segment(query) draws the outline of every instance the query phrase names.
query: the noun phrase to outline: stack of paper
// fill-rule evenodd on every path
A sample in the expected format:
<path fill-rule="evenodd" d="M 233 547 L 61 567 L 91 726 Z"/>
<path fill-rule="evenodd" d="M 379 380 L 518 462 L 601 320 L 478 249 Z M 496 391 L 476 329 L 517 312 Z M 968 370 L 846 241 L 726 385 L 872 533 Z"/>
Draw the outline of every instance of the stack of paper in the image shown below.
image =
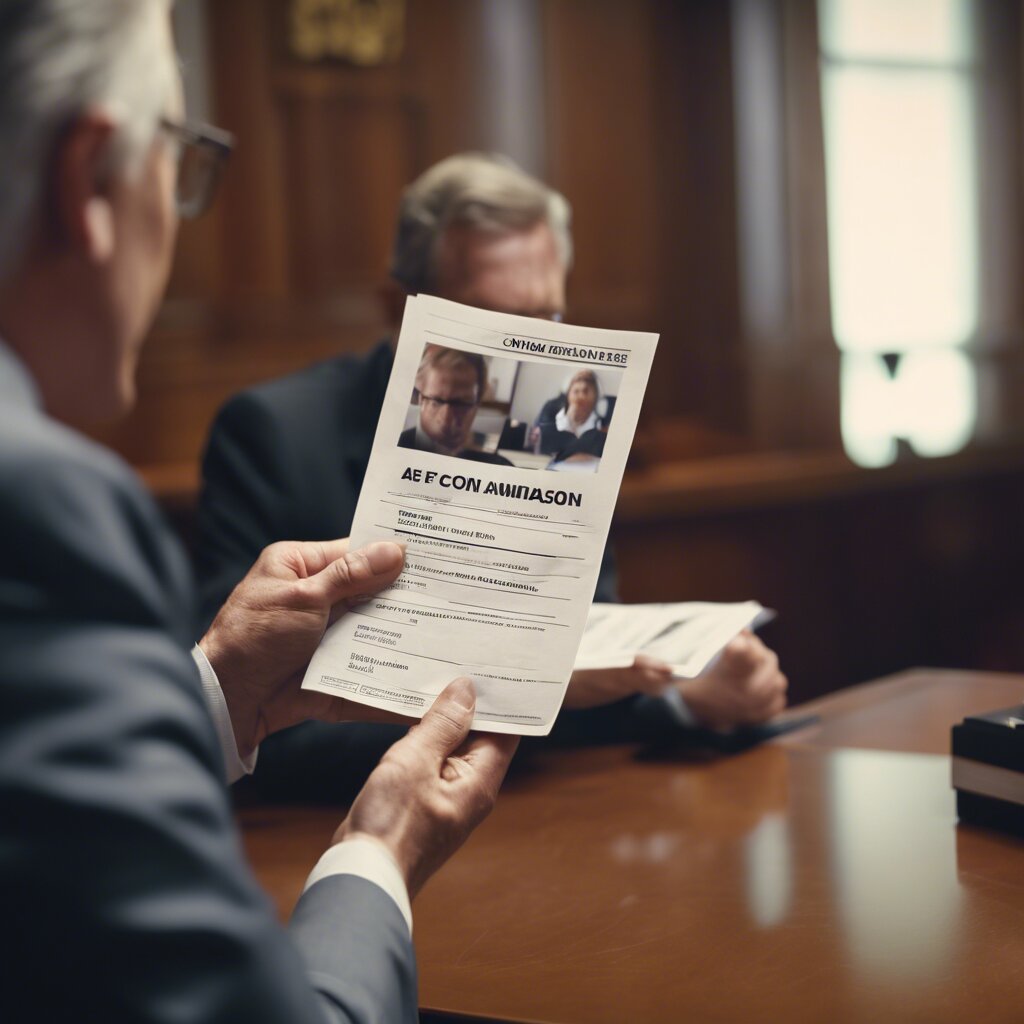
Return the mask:
<path fill-rule="evenodd" d="M 732 604 L 697 602 L 649 604 L 592 604 L 574 667 L 580 669 L 624 667 L 632 664 L 636 655 L 641 653 L 669 664 L 678 677 L 691 678 L 703 672 L 726 644 L 743 629 L 755 628 L 774 617 L 774 613 L 753 601 Z"/>

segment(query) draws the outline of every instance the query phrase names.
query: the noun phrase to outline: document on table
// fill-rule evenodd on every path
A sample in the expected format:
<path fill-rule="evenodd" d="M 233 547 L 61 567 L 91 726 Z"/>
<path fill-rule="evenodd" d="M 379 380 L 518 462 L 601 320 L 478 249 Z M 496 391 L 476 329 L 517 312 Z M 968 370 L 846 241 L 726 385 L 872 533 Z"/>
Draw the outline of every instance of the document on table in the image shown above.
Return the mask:
<path fill-rule="evenodd" d="M 425 296 L 408 299 L 393 368 L 353 524 L 352 546 L 390 538 L 407 544 L 405 568 L 395 583 L 330 626 L 306 673 L 303 687 L 419 718 L 450 680 L 461 674 L 473 677 L 477 692 L 475 729 L 531 735 L 547 735 L 557 716 L 587 621 L 607 534 L 655 350 L 657 335 L 585 328 L 481 310 Z M 538 426 L 546 413 L 583 378 L 598 399 L 577 434 Z"/>
<path fill-rule="evenodd" d="M 727 643 L 742 630 L 756 628 L 774 617 L 774 612 L 753 601 L 731 604 L 696 602 L 653 604 L 596 604 L 591 607 L 585 631 L 575 664 L 576 669 L 625 667 L 633 663 L 635 655 L 642 653 L 669 664 L 678 678 L 691 678 L 703 672 Z"/>

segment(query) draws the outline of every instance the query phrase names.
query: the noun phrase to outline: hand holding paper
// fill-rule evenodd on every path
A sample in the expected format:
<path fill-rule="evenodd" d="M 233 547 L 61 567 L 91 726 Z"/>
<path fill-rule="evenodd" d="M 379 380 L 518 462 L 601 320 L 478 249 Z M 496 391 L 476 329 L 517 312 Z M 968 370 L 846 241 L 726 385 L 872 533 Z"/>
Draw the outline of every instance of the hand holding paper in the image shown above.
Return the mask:
<path fill-rule="evenodd" d="M 489 812 L 518 743 L 518 737 L 469 734 L 476 699 L 471 681 L 460 677 L 443 690 L 419 724 L 388 750 L 378 767 L 373 771 L 334 838 L 335 842 L 358 836 L 368 836 L 385 845 L 399 866 L 411 898 Z"/>
<path fill-rule="evenodd" d="M 301 677 L 330 620 L 394 581 L 402 568 L 404 553 L 401 545 L 391 542 L 373 544 L 361 550 L 350 550 L 348 539 L 319 543 L 282 542 L 268 546 L 245 578 L 239 583 L 199 644 L 216 672 L 227 703 L 240 756 L 245 758 L 269 734 L 312 717 L 330 721 L 390 718 L 385 714 L 368 714 L 369 708 L 300 689 Z"/>
<path fill-rule="evenodd" d="M 407 544 L 406 566 L 392 585 L 327 631 L 302 686 L 419 718 L 453 675 L 468 674 L 476 686 L 475 728 L 542 736 L 549 731 L 561 705 L 594 590 L 609 525 L 657 341 L 653 335 L 596 330 L 476 309 L 421 295 L 408 300 L 392 373 L 352 529 L 353 544 L 391 537 Z M 546 455 L 524 449 L 528 425 L 583 376 L 603 400 L 574 431 L 561 431 Z"/>
<path fill-rule="evenodd" d="M 673 676 L 691 678 L 703 672 L 725 645 L 743 629 L 759 627 L 775 615 L 755 601 L 733 604 L 698 602 L 647 604 L 593 604 L 590 609 L 586 627 L 575 662 L 576 669 L 607 668 L 631 665 L 636 655 L 640 653 L 670 666 Z"/>
<path fill-rule="evenodd" d="M 637 694 L 659 695 L 674 682 L 671 666 L 642 654 L 637 654 L 628 665 L 616 667 L 574 669 L 563 704 L 566 708 L 581 709 L 600 706 Z"/>
<path fill-rule="evenodd" d="M 710 728 L 725 729 L 764 722 L 780 713 L 786 705 L 787 678 L 779 669 L 777 656 L 754 635 L 746 631 L 730 642 L 711 666 L 698 677 L 680 681 L 676 684 L 688 707 L 700 724 Z"/>
<path fill-rule="evenodd" d="M 748 630 L 769 620 L 774 613 L 751 601 L 735 604 L 696 602 L 657 604 L 593 604 L 566 699 L 566 707 L 591 707 L 637 693 L 657 694 L 674 684 L 700 726 L 726 728 L 766 721 L 785 707 L 786 677 L 778 670 L 778 658 Z"/>

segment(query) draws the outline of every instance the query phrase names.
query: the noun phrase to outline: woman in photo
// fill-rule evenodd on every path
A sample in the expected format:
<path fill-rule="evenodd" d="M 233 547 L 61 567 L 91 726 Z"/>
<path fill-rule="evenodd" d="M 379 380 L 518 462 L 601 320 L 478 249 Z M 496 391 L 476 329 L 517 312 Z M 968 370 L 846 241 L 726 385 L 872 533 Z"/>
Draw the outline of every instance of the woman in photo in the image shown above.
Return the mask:
<path fill-rule="evenodd" d="M 532 435 L 537 450 L 561 460 L 575 454 L 584 454 L 599 457 L 603 451 L 607 420 L 599 411 L 601 392 L 599 380 L 593 370 L 581 369 L 571 376 L 563 393 L 545 403 L 538 416 Z"/>

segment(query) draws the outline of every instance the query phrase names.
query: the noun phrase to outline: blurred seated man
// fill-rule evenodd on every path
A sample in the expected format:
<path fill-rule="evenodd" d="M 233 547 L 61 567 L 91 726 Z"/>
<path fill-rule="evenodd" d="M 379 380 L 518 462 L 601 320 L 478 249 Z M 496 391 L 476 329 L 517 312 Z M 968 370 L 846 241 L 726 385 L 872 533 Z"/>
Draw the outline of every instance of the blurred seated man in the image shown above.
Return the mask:
<path fill-rule="evenodd" d="M 0 906 L 8 946 L 0 964 L 0 1020 L 276 1024 L 301 1021 L 416 1022 L 418 1005 L 409 900 L 487 811 L 515 745 L 507 737 L 467 736 L 475 698 L 470 680 L 455 681 L 371 776 L 308 879 L 286 933 L 251 874 L 236 833 L 225 782 L 247 771 L 267 734 L 317 714 L 335 721 L 361 708 L 303 693 L 297 683 L 331 616 L 395 580 L 402 566 L 402 549 L 389 541 L 349 552 L 345 541 L 279 544 L 265 550 L 195 647 L 194 596 L 185 556 L 139 481 L 124 463 L 70 426 L 124 415 L 134 402 L 136 360 L 168 277 L 179 212 L 198 213 L 230 144 L 222 132 L 185 123 L 166 0 L 3 0 L 0 15 L 0 150 L 5 176 L 0 198 Z M 180 171 L 201 152 L 192 176 Z"/>
<path fill-rule="evenodd" d="M 347 535 L 351 526 L 393 360 L 392 344 L 382 340 L 366 355 L 344 355 L 244 391 L 227 402 L 213 424 L 205 453 L 198 522 L 197 555 L 205 618 L 211 616 L 263 546 L 276 540 Z M 407 188 L 400 203 L 391 275 L 409 295 L 421 292 L 491 310 L 552 319 L 562 318 L 572 252 L 569 205 L 564 197 L 500 157 L 467 152 L 447 158 L 426 171 Z M 641 657 L 632 668 L 575 672 L 565 701 L 568 709 L 615 705 L 576 722 L 561 722 L 555 729 L 618 732 L 634 727 L 677 728 L 679 722 L 724 727 L 761 722 L 784 708 L 786 681 L 773 654 L 753 635 L 735 640 L 712 670 L 697 679 L 672 682 L 667 666 Z M 306 736 L 293 735 L 264 750 L 259 773 L 270 786 L 275 773 L 283 788 L 272 795 L 301 790 L 317 771 L 301 759 L 311 755 L 313 728 L 304 727 Z M 321 753 L 344 764 L 379 742 L 372 728 L 345 729 Z M 594 600 L 615 601 L 615 575 L 610 550 L 606 550 Z M 618 705 L 639 693 L 648 699 Z M 659 696 L 672 686 L 669 701 Z"/>
<path fill-rule="evenodd" d="M 496 453 L 486 452 L 471 445 L 474 420 L 485 392 L 487 381 L 486 361 L 482 355 L 430 344 L 425 349 L 415 380 L 418 402 L 418 421 L 399 436 L 399 447 L 430 452 L 493 465 L 512 466 L 511 462 Z"/>

